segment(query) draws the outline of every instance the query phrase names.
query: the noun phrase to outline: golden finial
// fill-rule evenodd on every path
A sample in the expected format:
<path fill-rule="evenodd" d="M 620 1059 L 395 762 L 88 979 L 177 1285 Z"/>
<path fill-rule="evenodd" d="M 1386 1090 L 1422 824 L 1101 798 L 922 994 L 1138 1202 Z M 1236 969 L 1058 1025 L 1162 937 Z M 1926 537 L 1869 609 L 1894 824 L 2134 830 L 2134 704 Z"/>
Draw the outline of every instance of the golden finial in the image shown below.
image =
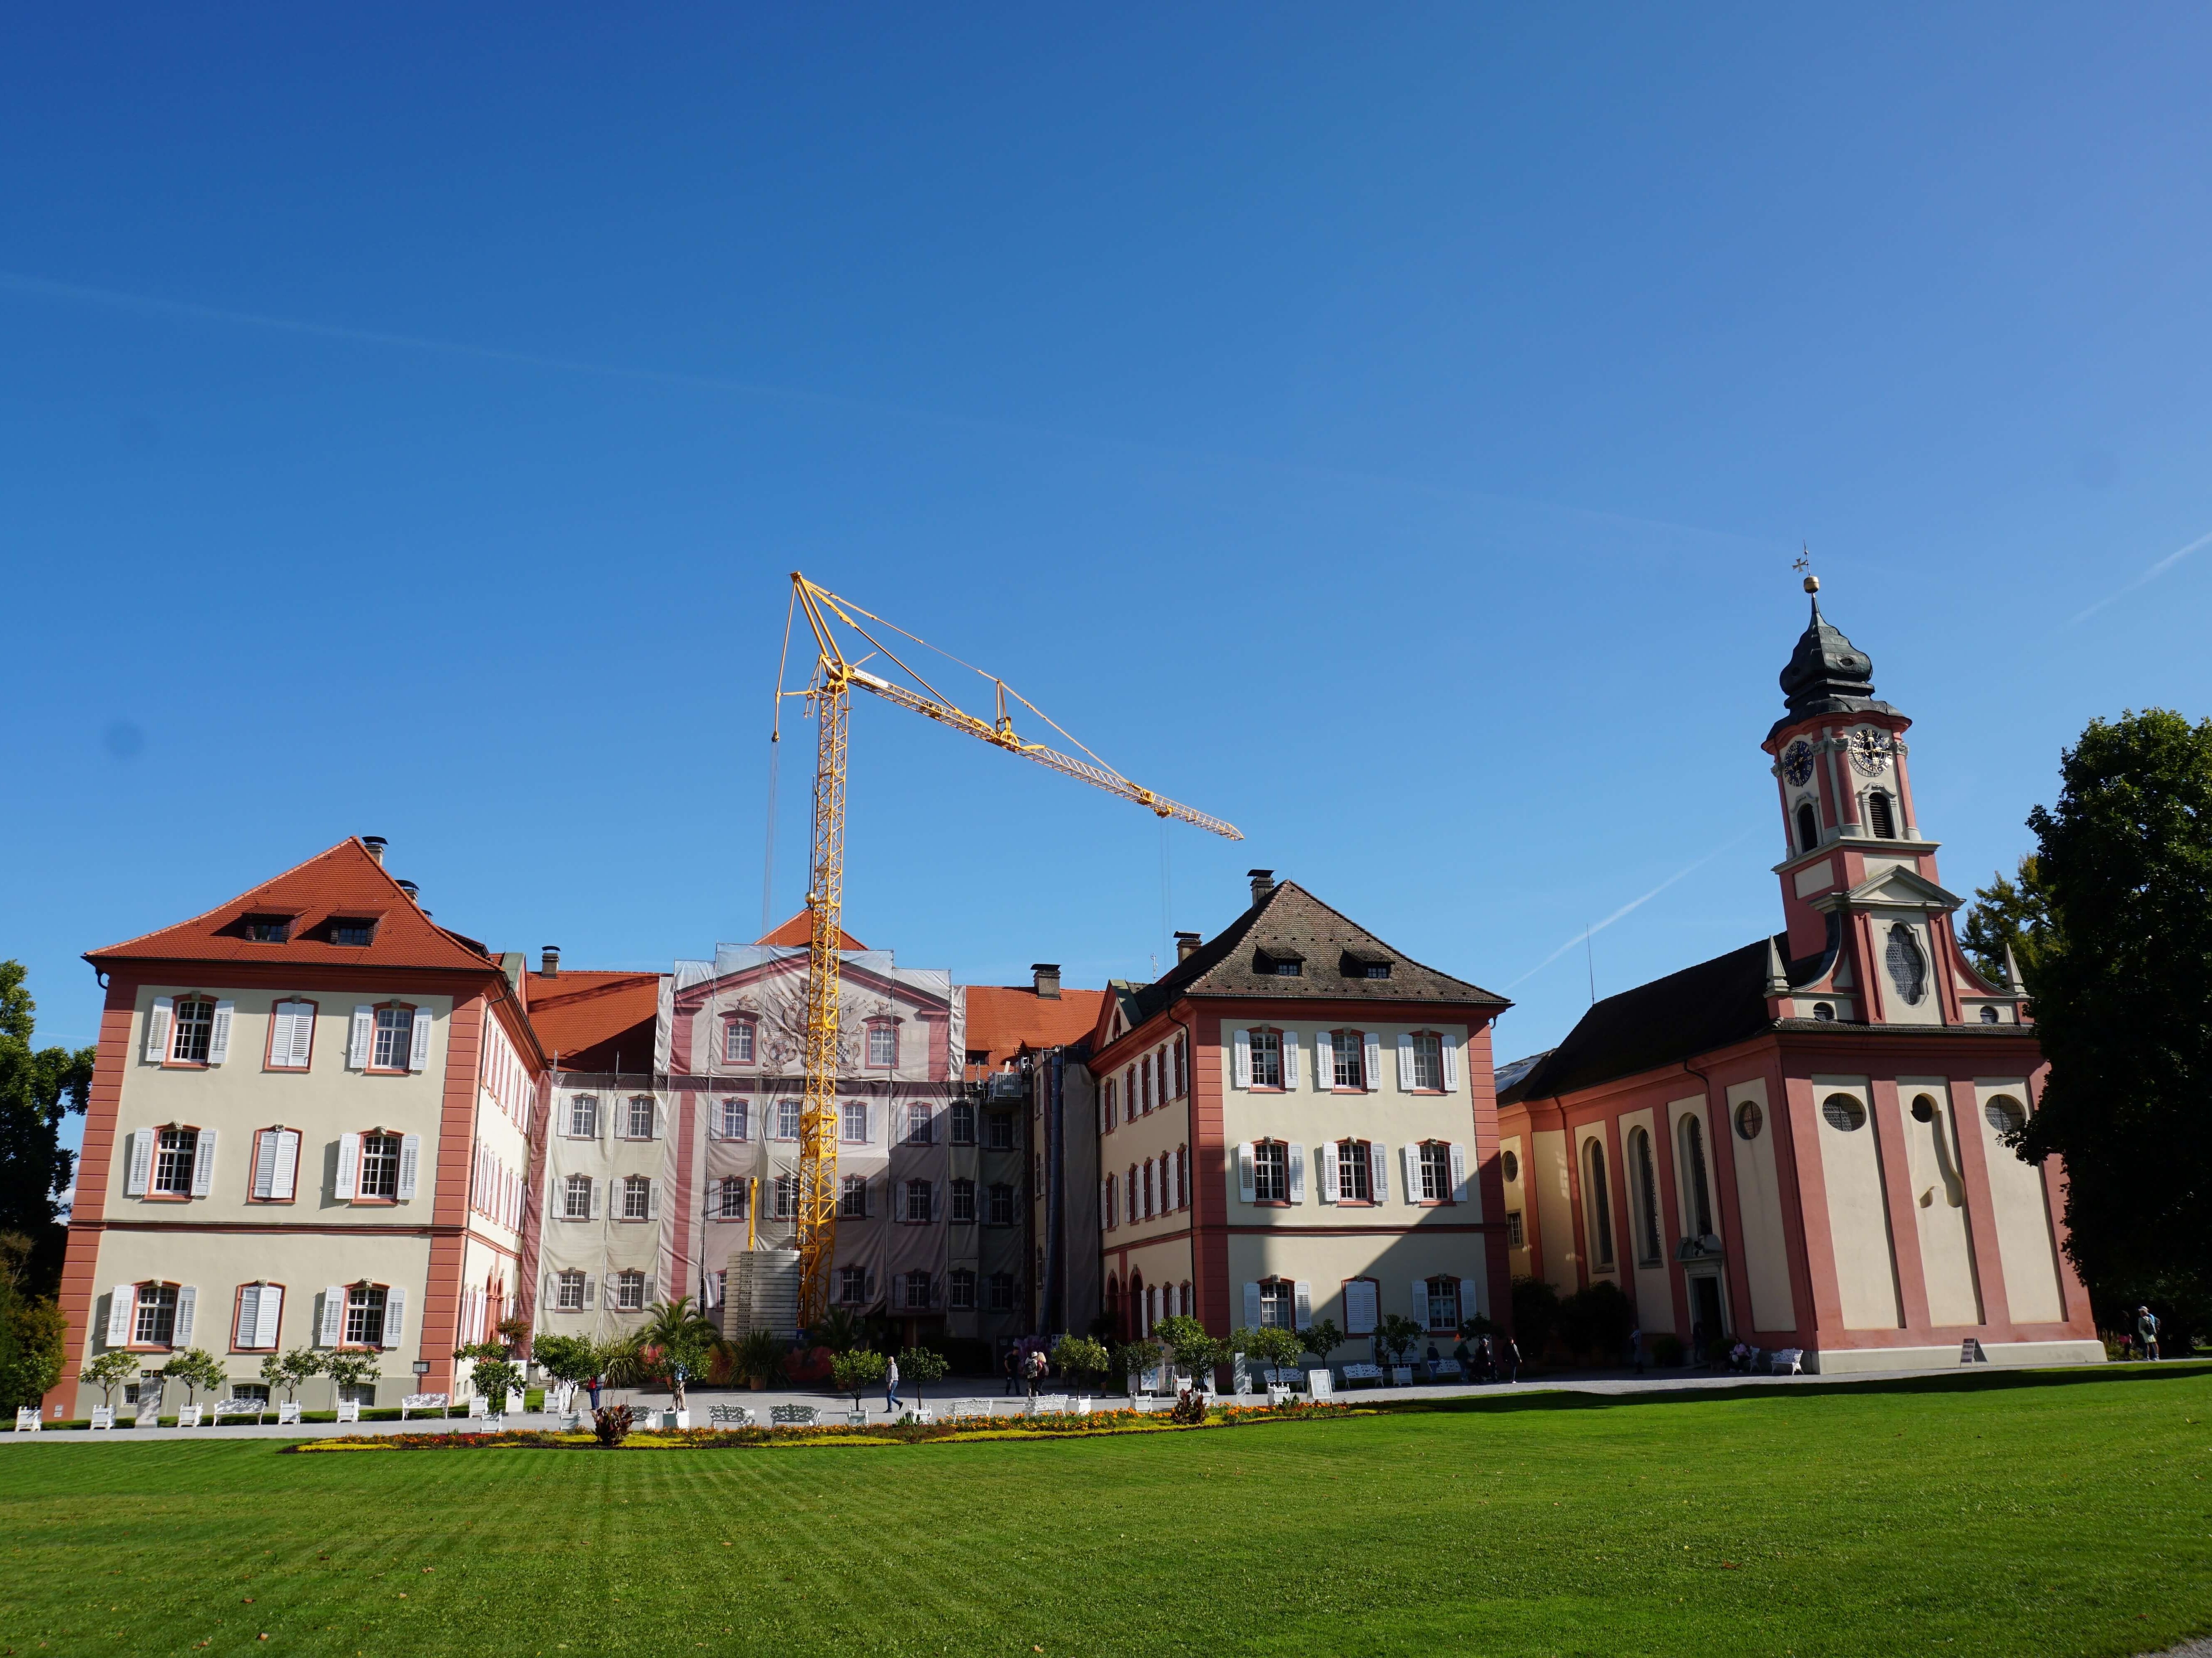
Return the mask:
<path fill-rule="evenodd" d="M 1809 548 L 1801 544 L 1801 556 L 1793 562 L 1792 568 L 1803 574 L 1803 589 L 1809 594 L 1816 594 L 1820 587 L 1820 581 L 1817 576 L 1810 573 L 1809 558 Z"/>

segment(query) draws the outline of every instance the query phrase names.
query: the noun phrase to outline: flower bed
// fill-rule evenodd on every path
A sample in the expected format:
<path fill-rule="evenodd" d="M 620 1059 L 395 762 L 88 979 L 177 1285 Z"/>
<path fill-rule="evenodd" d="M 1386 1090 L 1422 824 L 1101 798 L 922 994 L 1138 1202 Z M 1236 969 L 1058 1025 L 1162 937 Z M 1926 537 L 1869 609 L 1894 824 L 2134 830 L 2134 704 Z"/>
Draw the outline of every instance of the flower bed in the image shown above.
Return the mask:
<path fill-rule="evenodd" d="M 1000 1418 L 984 1425 L 963 1422 L 901 1423 L 865 1426 L 827 1425 L 796 1429 L 761 1427 L 657 1430 L 629 1434 L 619 1449 L 685 1449 L 851 1445 L 857 1446 L 1098 1436 L 1127 1433 L 1169 1433 L 1275 1422 L 1331 1419 L 1374 1413 L 1340 1404 L 1322 1403 L 1275 1407 L 1230 1406 L 1211 1412 L 1204 1424 L 1176 1424 L 1159 1414 L 1125 1410 Z M 453 1450 L 495 1448 L 600 1449 L 592 1434 L 520 1430 L 478 1433 L 425 1433 L 307 1440 L 286 1447 L 287 1455 L 386 1450 Z"/>

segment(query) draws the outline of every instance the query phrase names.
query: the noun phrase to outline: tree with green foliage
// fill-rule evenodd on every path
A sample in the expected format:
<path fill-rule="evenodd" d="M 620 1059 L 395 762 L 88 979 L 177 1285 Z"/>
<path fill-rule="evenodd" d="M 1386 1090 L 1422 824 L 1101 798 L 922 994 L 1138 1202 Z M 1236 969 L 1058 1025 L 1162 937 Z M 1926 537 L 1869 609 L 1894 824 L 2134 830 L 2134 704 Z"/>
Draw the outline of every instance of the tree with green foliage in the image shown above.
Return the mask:
<path fill-rule="evenodd" d="M 1111 1350 L 1109 1357 L 1113 1375 L 1125 1379 L 1125 1385 L 1133 1397 L 1139 1376 L 1161 1362 L 1162 1353 L 1158 1345 L 1150 1339 L 1115 1344 Z"/>
<path fill-rule="evenodd" d="M 29 1242 L 27 1268 L 18 1287 L 33 1301 L 58 1288 L 64 1236 L 57 1196 L 71 1184 L 75 1156 L 60 1145 L 59 1131 L 64 1114 L 84 1113 L 96 1052 L 95 1048 L 33 1048 L 35 1005 L 25 987 L 26 971 L 20 961 L 0 961 L 0 1233 L 19 1234 Z"/>
<path fill-rule="evenodd" d="M 80 1383 L 100 1388 L 102 1392 L 104 1406 L 112 1409 L 113 1388 L 138 1382 L 143 1364 L 139 1356 L 122 1349 L 111 1349 L 80 1370 Z"/>
<path fill-rule="evenodd" d="M 1404 1364 L 1407 1354 L 1425 1333 L 1423 1327 L 1410 1318 L 1395 1313 L 1384 1315 L 1380 1323 L 1379 1333 L 1384 1347 L 1391 1353 L 1395 1363 Z"/>
<path fill-rule="evenodd" d="M 335 1398 L 343 1400 L 344 1391 L 349 1388 L 373 1386 L 380 1380 L 380 1359 L 374 1354 L 351 1350 L 334 1352 L 322 1358 L 321 1370 L 331 1377 Z"/>
<path fill-rule="evenodd" d="M 669 1387 L 676 1410 L 687 1409 L 687 1384 L 704 1376 L 724 1342 L 718 1327 L 701 1312 L 687 1296 L 656 1303 L 650 1310 L 647 1323 L 635 1332 L 631 1343 L 637 1373 Z"/>
<path fill-rule="evenodd" d="M 2068 1247 L 2108 1327 L 2138 1299 L 2165 1303 L 2171 1336 L 2185 1336 L 2212 1311 L 2212 1115 L 2203 1106 L 2212 1090 L 2212 723 L 2157 708 L 2092 723 L 2062 759 L 2060 798 L 2027 818 L 2038 841 L 2034 878 L 2047 914 L 2033 963 L 2023 963 L 2049 1078 L 2033 1114 L 2011 1141 L 2027 1161 L 2064 1157 Z"/>
<path fill-rule="evenodd" d="M 599 1345 L 586 1337 L 549 1334 L 538 1336 L 532 1343 L 532 1358 L 548 1377 L 556 1382 L 575 1386 L 587 1386 L 603 1374 L 604 1363 Z"/>
<path fill-rule="evenodd" d="M 1103 1379 L 1109 1372 L 1109 1357 L 1105 1345 L 1095 1338 L 1072 1336 L 1061 1337 L 1052 1351 L 1052 1363 L 1064 1375 L 1090 1376 Z"/>
<path fill-rule="evenodd" d="M 1540 1361 L 1558 1324 L 1560 1297 L 1556 1288 L 1545 1280 L 1529 1276 L 1514 1278 L 1510 1292 L 1512 1333 L 1527 1361 Z"/>
<path fill-rule="evenodd" d="M 832 1364 L 832 1375 L 837 1391 L 851 1394 L 855 1412 L 862 1410 L 861 1394 L 871 1388 L 883 1384 L 888 1374 L 888 1360 L 884 1355 L 866 1349 L 857 1348 L 835 1356 Z"/>
<path fill-rule="evenodd" d="M 1960 941 L 1984 980 L 2009 989 L 2006 965 L 2008 947 L 2024 977 L 2039 963 L 2050 936 L 2049 907 L 2035 854 L 2021 859 L 2014 879 L 1996 873 L 1988 886 L 1975 889 L 1975 902 L 1966 913 L 1960 932 Z"/>
<path fill-rule="evenodd" d="M 298 1388 L 326 1369 L 327 1357 L 314 1349 L 297 1348 L 281 1354 L 272 1353 L 264 1357 L 258 1371 L 262 1380 L 272 1388 L 283 1387 L 287 1400 L 296 1401 Z"/>
<path fill-rule="evenodd" d="M 1346 1339 L 1343 1332 L 1330 1319 L 1316 1319 L 1299 1333 L 1304 1343 L 1304 1351 L 1316 1357 L 1323 1366 L 1327 1365 L 1331 1353 L 1344 1344 Z"/>
<path fill-rule="evenodd" d="M 1210 1335 L 1198 1318 L 1178 1314 L 1159 1320 L 1154 1327 L 1154 1337 L 1172 1353 L 1178 1368 L 1188 1373 L 1201 1391 L 1212 1382 L 1214 1371 L 1229 1359 L 1228 1344 Z"/>
<path fill-rule="evenodd" d="M 523 1374 L 511 1360 L 509 1346 L 502 1340 L 466 1345 L 454 1351 L 454 1359 L 470 1363 L 470 1381 L 475 1391 L 485 1398 L 490 1409 L 504 1412 L 510 1393 L 520 1401 L 523 1388 Z"/>
<path fill-rule="evenodd" d="M 897 1357 L 902 1382 L 911 1381 L 915 1384 L 915 1396 L 918 1402 L 923 1396 L 922 1387 L 928 1383 L 940 1381 L 949 1373 L 949 1363 L 944 1356 L 929 1348 L 913 1346 L 902 1350 Z"/>
<path fill-rule="evenodd" d="M 874 1345 L 868 1339 L 862 1319 L 848 1307 L 834 1306 L 811 1331 L 814 1341 L 835 1353 L 848 1351 L 859 1347 Z"/>
<path fill-rule="evenodd" d="M 1294 1365 L 1305 1351 L 1304 1340 L 1296 1331 L 1273 1326 L 1238 1328 L 1232 1332 L 1229 1343 L 1233 1352 L 1242 1352 L 1266 1367 L 1282 1368 Z"/>
<path fill-rule="evenodd" d="M 1626 1294 L 1611 1278 L 1599 1278 L 1559 1303 L 1559 1333 L 1565 1346 L 1579 1358 L 1605 1364 L 1617 1363 L 1622 1359 L 1630 1332 L 1636 1327 L 1635 1309 Z"/>
<path fill-rule="evenodd" d="M 180 1382 L 186 1389 L 186 1404 L 196 1403 L 197 1390 L 204 1388 L 212 1391 L 224 1383 L 227 1376 L 223 1365 L 204 1349 L 191 1348 L 173 1354 L 159 1372 L 165 1380 Z"/>
<path fill-rule="evenodd" d="M 52 1298 L 28 1296 L 6 1275 L 0 1273 L 0 1410 L 9 1411 L 39 1403 L 60 1376 L 65 1356 L 66 1321 Z"/>

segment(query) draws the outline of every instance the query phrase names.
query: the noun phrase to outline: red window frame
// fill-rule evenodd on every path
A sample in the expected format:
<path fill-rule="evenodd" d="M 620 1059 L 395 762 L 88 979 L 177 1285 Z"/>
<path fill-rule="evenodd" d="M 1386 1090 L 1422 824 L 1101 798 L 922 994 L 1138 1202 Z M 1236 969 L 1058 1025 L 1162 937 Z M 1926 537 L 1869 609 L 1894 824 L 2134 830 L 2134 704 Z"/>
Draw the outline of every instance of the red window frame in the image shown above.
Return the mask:
<path fill-rule="evenodd" d="M 1332 1064 L 1328 1092 L 1342 1094 L 1363 1094 L 1373 1090 L 1374 1078 L 1367 1074 L 1365 1061 L 1365 1039 L 1368 1033 L 1364 1029 L 1341 1029 L 1332 1031 Z M 1346 1051 L 1347 1046 L 1358 1055 L 1362 1082 L 1357 1085 L 1340 1084 L 1336 1081 L 1334 1056 Z M 1352 1039 L 1347 1045 L 1347 1038 Z"/>
<path fill-rule="evenodd" d="M 1372 1163 L 1374 1142 L 1355 1137 L 1348 1138 L 1330 1143 L 1336 1151 L 1340 1171 L 1337 1193 L 1332 1194 L 1331 1202 L 1340 1207 L 1375 1207 Z M 1368 1197 L 1347 1199 L 1342 1196 L 1341 1169 L 1345 1159 L 1345 1149 L 1347 1145 L 1358 1147 L 1361 1157 L 1366 1160 L 1369 1191 Z"/>
<path fill-rule="evenodd" d="M 161 1067 L 198 1071 L 211 1068 L 207 1060 L 187 1060 L 176 1058 L 176 1046 L 182 1023 L 179 1011 L 187 1004 L 204 1005 L 208 1010 L 210 1042 L 211 1045 L 215 1011 L 220 999 L 209 993 L 188 992 L 173 997 Z"/>
<path fill-rule="evenodd" d="M 253 1131 L 252 1150 L 245 1171 L 246 1188 L 246 1199 L 248 1203 L 268 1206 L 283 1206 L 297 1203 L 301 1183 L 301 1168 L 305 1152 L 304 1131 L 279 1125 Z M 301 1143 L 301 1156 L 295 1159 L 292 1196 L 284 1198 L 261 1198 L 254 1196 L 255 1173 L 258 1167 L 260 1146 L 264 1136 L 288 1133 L 298 1134 Z"/>
<path fill-rule="evenodd" d="M 722 1065 L 758 1066 L 758 1021 L 753 1015 L 742 1013 L 725 1015 L 720 1057 Z M 749 1035 L 750 1057 L 732 1057 L 731 1051 L 734 1039 L 740 1028 Z"/>
<path fill-rule="evenodd" d="M 1419 1163 L 1425 1169 L 1429 1160 L 1427 1156 L 1432 1150 L 1441 1153 L 1442 1176 L 1439 1184 L 1443 1195 L 1433 1199 L 1423 1197 L 1417 1199 L 1417 1206 L 1428 1207 L 1452 1206 L 1455 1202 L 1450 1175 L 1450 1143 L 1426 1138 L 1416 1143 Z"/>
<path fill-rule="evenodd" d="M 422 1011 L 420 1005 L 394 1000 L 372 1005 L 372 1017 L 368 1050 L 363 1067 L 363 1075 L 404 1076 L 412 1074 L 405 1060 L 397 1067 L 378 1065 L 376 1059 L 379 1021 L 375 1016 L 389 1011 L 405 1010 L 410 1015 L 408 1042 L 408 1058 L 411 1059 L 415 1017 Z"/>
<path fill-rule="evenodd" d="M 890 1017 L 876 1017 L 867 1020 L 865 1026 L 863 1069 L 880 1071 L 896 1071 L 899 1066 L 901 1044 L 900 1021 Z M 888 1060 L 878 1061 L 875 1057 L 876 1040 L 878 1031 L 888 1031 L 890 1055 Z"/>
<path fill-rule="evenodd" d="M 122 1350 L 135 1352 L 172 1352 L 176 1351 L 174 1345 L 174 1315 L 173 1308 L 172 1338 L 169 1343 L 142 1343 L 137 1339 L 137 1313 L 143 1291 L 148 1288 L 166 1288 L 174 1291 L 181 1291 L 181 1281 L 152 1279 L 135 1282 L 129 1286 L 132 1295 L 132 1304 L 128 1321 L 129 1337 Z"/>
<path fill-rule="evenodd" d="M 1380 1279 L 1364 1274 L 1340 1280 L 1340 1304 L 1346 1315 L 1346 1333 L 1348 1339 L 1370 1336 L 1380 1329 L 1382 1317 Z M 1348 1291 L 1351 1285 L 1363 1283 L 1372 1286 L 1376 1312 L 1375 1321 L 1367 1331 L 1355 1332 L 1350 1331 L 1349 1299 Z"/>
<path fill-rule="evenodd" d="M 340 1312 L 338 1336 L 332 1351 L 362 1351 L 367 1352 L 385 1351 L 385 1345 L 381 1339 L 383 1327 L 380 1321 L 380 1341 L 374 1344 L 349 1340 L 346 1334 L 354 1291 L 383 1291 L 386 1297 L 385 1313 L 388 1318 L 390 1284 L 384 1283 L 362 1279 L 341 1286 L 346 1298 Z"/>
<path fill-rule="evenodd" d="M 358 1145 L 355 1173 L 355 1194 L 348 1202 L 356 1206 L 395 1206 L 400 1200 L 397 1195 L 399 1178 L 398 1158 L 404 1157 L 405 1135 L 399 1131 L 376 1127 L 357 1132 Z M 367 1140 L 372 1137 L 392 1139 L 400 1148 L 394 1153 L 393 1195 L 366 1195 L 362 1189 L 368 1153 Z"/>
<path fill-rule="evenodd" d="M 252 1285 L 240 1284 L 234 1287 L 229 1351 L 235 1354 L 267 1354 L 282 1351 L 283 1332 L 280 1325 L 276 1341 L 270 1347 L 246 1346 L 238 1343 L 239 1324 L 243 1305 L 243 1291 L 246 1287 L 273 1288 L 282 1291 L 289 1308 L 289 1286 L 271 1281 L 262 1280 Z"/>
<path fill-rule="evenodd" d="M 143 1201 L 165 1203 L 189 1203 L 192 1200 L 191 1173 L 187 1171 L 185 1191 L 166 1192 L 157 1190 L 155 1185 L 161 1156 L 161 1136 L 168 1132 L 190 1133 L 195 1136 L 193 1162 L 196 1166 L 198 1150 L 198 1136 L 205 1131 L 199 1127 L 178 1121 L 154 1127 L 155 1142 L 147 1175 L 146 1187 L 140 1197 Z M 191 1066 L 195 1069 L 206 1067 Z"/>
<path fill-rule="evenodd" d="M 1290 1191 L 1291 1177 L 1288 1142 L 1263 1138 L 1253 1142 L 1255 1158 L 1255 1197 L 1252 1206 L 1275 1207 L 1291 1207 Z M 1280 1147 L 1283 1152 L 1283 1175 L 1284 1195 L 1280 1198 L 1266 1198 L 1259 1196 L 1261 1155 L 1262 1148 Z"/>
<path fill-rule="evenodd" d="M 272 1000 L 264 1037 L 264 1071 L 299 1074 L 312 1069 L 315 1034 L 319 1027 L 319 1004 L 316 999 L 288 995 Z M 301 1065 L 278 1064 L 274 1058 L 273 1046 L 277 1023 L 276 1014 L 277 1007 L 283 1005 L 303 1005 L 310 1009 L 310 1041 L 307 1060 Z"/>
<path fill-rule="evenodd" d="M 1419 1029 L 1407 1033 L 1416 1045 L 1415 1068 L 1418 1072 L 1418 1044 L 1425 1038 L 1433 1039 L 1437 1042 L 1437 1084 L 1435 1087 L 1422 1086 L 1417 1083 L 1406 1091 L 1419 1096 L 1441 1096 L 1447 1092 L 1444 1087 L 1444 1033 L 1435 1029 Z"/>
<path fill-rule="evenodd" d="M 1283 1082 L 1283 1050 L 1285 1031 L 1280 1027 L 1262 1026 L 1248 1028 L 1248 1040 L 1250 1043 L 1251 1080 L 1248 1092 L 1277 1094 L 1288 1091 Z M 1264 1084 L 1259 1079 L 1259 1050 L 1255 1039 L 1263 1035 L 1273 1035 L 1277 1040 L 1277 1082 Z"/>

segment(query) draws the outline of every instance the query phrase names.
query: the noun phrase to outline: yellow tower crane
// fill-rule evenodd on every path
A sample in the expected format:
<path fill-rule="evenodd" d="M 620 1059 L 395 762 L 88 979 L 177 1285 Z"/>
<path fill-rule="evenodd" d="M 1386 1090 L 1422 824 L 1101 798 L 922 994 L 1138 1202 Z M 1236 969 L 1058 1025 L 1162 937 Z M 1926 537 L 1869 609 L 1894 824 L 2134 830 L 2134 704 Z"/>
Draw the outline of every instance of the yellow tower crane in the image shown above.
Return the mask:
<path fill-rule="evenodd" d="M 1162 819 L 1177 819 L 1233 841 L 1244 838 L 1233 825 L 1146 789 L 1102 762 L 1039 710 L 994 677 L 996 718 L 989 720 L 962 710 L 872 633 L 860 618 L 930 650 L 923 641 L 793 572 L 793 605 L 804 612 L 817 641 L 817 660 L 804 690 L 786 693 L 780 668 L 777 696 L 799 695 L 810 701 L 817 725 L 811 876 L 806 900 L 810 925 L 810 956 L 806 987 L 798 1226 L 800 1323 L 816 1326 L 827 1310 L 836 1235 L 842 869 L 850 689 L 856 684 L 884 700 L 1147 808 Z M 833 627 L 833 617 L 922 688 L 918 690 L 887 680 L 848 658 Z M 1019 737 L 1006 708 L 1010 695 L 1089 757 L 1082 759 Z"/>

